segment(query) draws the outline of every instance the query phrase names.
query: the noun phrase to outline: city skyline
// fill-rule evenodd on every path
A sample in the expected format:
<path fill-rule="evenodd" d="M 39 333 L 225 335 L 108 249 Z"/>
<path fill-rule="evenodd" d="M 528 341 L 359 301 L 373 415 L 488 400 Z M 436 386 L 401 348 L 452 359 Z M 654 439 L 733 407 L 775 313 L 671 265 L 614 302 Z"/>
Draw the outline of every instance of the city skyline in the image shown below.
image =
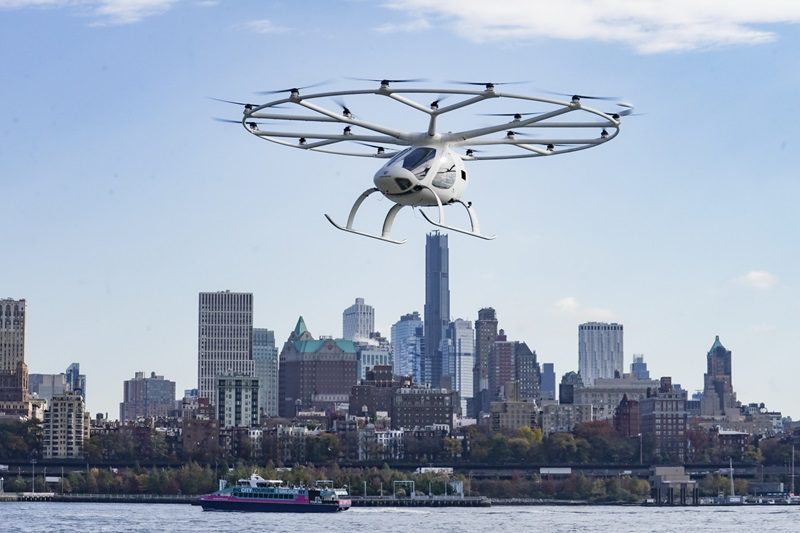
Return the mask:
<path fill-rule="evenodd" d="M 798 14 L 786 4 L 743 3 L 737 10 L 700 0 L 676 10 L 642 9 L 630 15 L 638 31 L 608 32 L 620 15 L 602 16 L 602 3 L 579 6 L 567 29 L 525 2 L 510 4 L 503 16 L 517 26 L 500 26 L 482 2 L 458 2 L 471 10 L 419 0 L 392 2 L 392 7 L 361 2 L 294 4 L 251 2 L 164 2 L 161 9 L 109 13 L 96 2 L 20 2 L 0 6 L 1 56 L 7 72 L 0 94 L 10 105 L 0 111 L 0 193 L 9 230 L 0 237 L 0 247 L 11 259 L 0 266 L 3 296 L 27 299 L 26 358 L 30 373 L 59 373 L 75 361 L 87 377 L 89 410 L 117 413 L 123 380 L 149 369 L 177 382 L 178 390 L 195 387 L 198 291 L 231 289 L 255 294 L 253 326 L 271 329 L 282 342 L 302 314 L 318 335 L 339 335 L 342 309 L 361 296 L 375 308 L 375 328 L 386 335 L 401 315 L 423 310 L 425 221 L 410 209 L 399 214 L 392 234 L 409 242 L 390 247 L 336 231 L 322 218 L 325 212 L 342 221 L 353 198 L 371 184 L 377 161 L 303 153 L 259 141 L 237 126 L 211 120 L 240 117 L 242 108 L 206 98 L 262 101 L 255 93 L 332 79 L 326 90 L 374 87 L 347 77 L 429 78 L 433 81 L 529 81 L 500 89 L 532 95 L 547 91 L 621 96 L 643 114 L 624 118 L 619 138 L 598 149 L 536 161 L 471 162 L 469 195 L 479 212 L 482 230 L 498 238 L 489 242 L 449 234 L 451 317 L 474 321 L 480 308 L 492 306 L 509 338 L 525 340 L 541 361 L 554 362 L 558 376 L 577 367 L 577 324 L 595 320 L 625 324 L 626 367 L 632 353 L 645 353 L 652 376 L 670 375 L 690 391 L 703 388 L 707 352 L 716 334 L 733 353 L 738 400 L 762 402 L 798 418 L 791 377 L 800 370 L 800 335 L 794 323 L 800 309 L 800 250 L 797 245 L 800 152 L 796 148 Z M 362 227 L 380 227 L 386 203 L 364 207 Z M 347 100 L 356 115 L 371 119 L 372 109 Z M 707 32 L 709 11 L 724 23 Z M 386 121 L 409 119 L 388 108 Z M 281 254 L 302 247 L 306 254 Z"/>
<path fill-rule="evenodd" d="M 229 322 L 232 319 L 223 316 L 232 311 L 243 314 L 246 319 L 254 314 L 255 310 L 253 293 L 243 292 L 232 292 L 228 290 L 221 290 L 223 291 L 200 292 L 201 311 L 198 320 L 198 330 L 202 331 L 201 325 L 208 324 L 208 315 L 216 313 L 218 316 L 217 321 Z M 229 369 L 219 372 L 209 379 L 216 380 L 219 376 L 232 375 L 231 372 L 239 376 L 252 375 L 258 377 L 262 371 L 266 376 L 268 371 L 266 369 L 259 370 L 257 353 L 259 352 L 258 348 L 266 348 L 273 354 L 269 356 L 273 358 L 277 361 L 279 351 L 275 344 L 273 331 L 263 328 L 251 327 L 250 335 L 252 347 L 251 348 L 251 359 L 245 361 L 238 356 L 235 360 L 238 362 L 240 370 L 237 372 Z M 709 373 L 712 368 L 722 365 L 723 370 L 717 372 L 725 372 L 722 379 L 730 391 L 731 373 L 732 366 L 736 366 L 736 361 L 732 358 L 730 350 L 726 350 L 722 345 L 720 341 L 719 335 L 716 335 L 710 349 L 706 355 Z M 623 372 L 619 372 L 619 377 L 626 376 L 632 376 L 636 379 L 642 379 L 636 376 L 634 365 L 640 364 L 646 373 L 647 371 L 647 364 L 643 359 L 643 355 L 639 353 L 632 353 L 629 358 L 623 358 L 623 366 L 628 365 L 628 372 L 623 367 Z M 564 370 L 560 370 L 553 362 L 547 362 L 541 361 L 543 365 L 555 366 L 555 381 L 558 382 L 565 375 L 569 373 L 580 375 L 580 349 L 576 349 L 576 354 L 574 367 L 568 367 Z M 471 398 L 473 394 L 473 382 L 474 376 L 470 375 L 469 381 L 465 382 L 461 378 L 454 376 L 449 376 L 447 380 L 454 380 L 450 383 L 458 383 L 459 387 L 454 387 L 453 390 L 457 390 L 466 383 L 467 387 L 461 400 L 465 407 L 467 398 Z M 681 382 L 675 380 L 675 383 L 681 386 L 683 391 L 690 394 L 694 392 L 701 393 L 709 391 L 709 374 L 704 374 L 699 387 L 686 386 Z M 509 339 L 505 333 L 504 329 L 500 327 L 496 339 L 501 344 L 507 344 L 511 343 L 518 344 L 530 353 L 526 339 Z M 588 326 L 595 327 L 610 326 L 621 335 L 623 325 L 615 323 L 611 324 L 596 322 L 579 324 L 577 337 L 580 345 L 580 339 L 584 329 Z M 737 397 L 735 393 L 732 394 L 732 399 L 723 400 L 711 386 L 711 395 L 705 394 L 704 401 L 728 403 L 729 407 L 733 407 Z M 755 402 L 758 403 L 766 403 L 768 407 L 782 411 L 785 416 L 792 416 L 790 411 L 780 405 L 763 402 L 763 399 L 753 398 L 741 398 L 742 405 Z M 290 339 L 294 338 L 298 335 L 297 328 L 301 328 L 302 332 L 306 332 L 305 327 L 305 322 L 301 314 L 296 322 L 295 327 L 289 334 Z M 451 371 L 455 371 L 458 367 L 458 356 L 454 354 L 453 348 L 450 348 L 448 363 Z M 222 308 L 214 309 L 209 309 L 210 297 L 216 294 L 218 298 L 229 299 L 222 302 Z M 481 308 L 477 314 L 476 312 L 477 324 L 480 316 L 492 317 L 496 317 L 493 308 Z M 177 386 L 174 390 L 185 390 L 196 389 L 199 391 L 201 378 L 198 376 L 195 382 L 185 387 Z M 450 331 L 454 327 L 458 327 L 458 324 L 467 324 L 471 321 L 466 321 L 462 319 L 456 319 L 449 324 L 447 335 L 451 335 Z M 725 363 L 711 363 L 717 359 L 712 358 L 712 354 L 717 352 L 721 353 Z M 201 360 L 201 354 L 197 354 L 195 360 L 199 369 L 202 361 L 211 361 L 206 354 Z M 127 395 L 127 390 L 129 378 L 125 378 L 121 383 L 125 387 L 122 396 L 124 402 Z M 413 312 L 402 316 L 398 323 L 402 323 L 405 319 L 411 319 L 412 315 L 417 316 Z M 479 333 L 477 329 L 470 329 L 472 332 L 472 342 L 475 343 Z M 338 343 L 341 339 L 334 335 L 328 335 L 323 333 L 319 338 L 327 338 L 336 339 Z M 68 372 L 72 369 L 79 371 L 80 363 L 72 363 L 67 370 Z M 277 396 L 274 401 L 278 401 L 278 390 L 277 387 L 271 390 L 270 397 Z M 58 375 L 52 374 L 30 373 L 34 375 L 49 377 L 55 377 Z M 457 371 L 464 376 L 467 372 L 465 367 L 461 367 Z M 277 374 L 274 367 L 270 375 L 277 381 Z M 369 347 L 365 345 L 356 349 L 356 353 L 360 353 L 361 351 Z M 86 375 L 82 374 L 80 376 L 81 383 L 85 383 L 86 379 Z M 393 337 L 388 340 L 387 345 L 394 346 Z M 677 373 L 667 370 L 664 374 L 672 376 Z M 155 376 L 155 372 L 151 372 L 151 377 L 157 377 L 162 380 L 165 376 Z M 532 356 L 534 362 L 538 359 L 534 349 Z M 95 410 L 89 409 L 89 412 L 94 413 L 94 412 L 103 413 L 103 410 Z M 245 329 L 250 323 L 244 320 L 242 324 Z M 474 360 L 474 364 L 477 365 L 477 360 L 472 358 L 476 355 L 472 354 L 468 357 Z M 264 409 L 264 413 L 271 417 L 277 415 L 269 415 L 269 410 Z M 140 371 L 135 371 L 137 378 L 143 373 Z M 469 371 L 470 374 L 474 374 L 476 366 Z M 591 387 L 591 383 L 584 382 L 584 386 Z M 268 383 L 264 382 L 262 387 L 268 387 Z M 256 339 L 260 336 L 260 341 L 256 344 Z M 69 374 L 62 373 L 61 376 L 65 377 Z M 448 346 L 453 342 L 448 340 L 447 344 Z M 114 411 L 105 411 L 106 415 Z M 715 379 L 718 374 L 711 374 Z M 356 298 L 356 301 L 363 300 L 362 298 Z M 19 301 L 26 303 L 24 298 Z M 217 306 L 220 306 L 220 302 L 216 301 Z M 503 324 L 498 319 L 498 325 Z M 473 343 L 473 350 L 477 346 Z M 225 312 L 220 314 L 224 307 Z M 263 410 L 265 406 L 259 405 Z M 67 385 L 67 390 L 72 389 Z M 82 389 L 77 389 L 80 394 Z M 175 398 L 180 400 L 180 395 Z M 536 395 L 532 398 L 538 396 L 538 390 Z M 69 382 L 65 378 L 65 383 Z M 555 394 L 556 399 L 559 394 Z M 708 410 L 704 406 L 704 411 Z M 251 365 L 253 368 L 248 370 Z M 394 327 L 389 330 L 393 331 Z M 201 343 L 198 348 L 203 345 Z M 392 361 L 394 365 L 394 357 Z M 217 367 L 222 368 L 218 364 Z"/>

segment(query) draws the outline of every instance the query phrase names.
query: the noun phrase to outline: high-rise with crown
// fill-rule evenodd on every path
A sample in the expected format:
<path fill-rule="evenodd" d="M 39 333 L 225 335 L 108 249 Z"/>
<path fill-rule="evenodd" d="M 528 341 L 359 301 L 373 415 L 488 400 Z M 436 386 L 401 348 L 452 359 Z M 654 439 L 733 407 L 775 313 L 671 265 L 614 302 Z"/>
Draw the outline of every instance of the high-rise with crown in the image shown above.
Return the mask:
<path fill-rule="evenodd" d="M 234 374 L 246 376 L 253 376 L 254 366 L 252 355 L 252 340 L 253 330 L 252 325 L 253 297 L 251 293 L 238 293 L 227 291 L 220 292 L 204 292 L 199 294 L 198 339 L 198 383 L 199 397 L 208 399 L 212 405 L 216 406 L 217 385 L 215 378 L 219 376 Z"/>
<path fill-rule="evenodd" d="M 26 300 L 0 299 L 0 401 L 15 402 L 22 402 L 27 399 L 28 383 L 28 373 L 25 361 L 25 322 Z"/>
<path fill-rule="evenodd" d="M 356 298 L 354 304 L 344 310 L 343 315 L 343 339 L 358 342 L 367 341 L 374 330 L 374 308 L 366 303 L 363 298 Z"/>
<path fill-rule="evenodd" d="M 449 262 L 448 236 L 435 231 L 426 236 L 426 251 L 425 286 L 426 296 L 424 312 L 425 355 L 423 373 L 423 383 L 428 384 L 434 387 L 439 387 L 443 373 L 443 365 L 442 340 L 446 338 L 446 334 L 450 321 Z"/>
<path fill-rule="evenodd" d="M 736 402 L 736 397 L 732 387 L 732 352 L 722 345 L 717 335 L 714 342 L 707 355 L 707 371 L 704 376 L 704 389 L 701 404 L 701 415 L 706 416 L 711 416 L 715 417 L 726 416 L 735 410 Z"/>
<path fill-rule="evenodd" d="M 341 339 L 323 338 L 315 339 L 306 327 L 305 321 L 301 316 L 281 351 L 279 367 L 279 416 L 284 417 L 293 417 L 301 410 L 312 409 L 327 410 L 338 403 L 347 403 L 352 388 L 357 383 L 357 350 L 354 342 Z"/>
<path fill-rule="evenodd" d="M 614 378 L 616 374 L 621 377 L 623 373 L 623 325 L 615 323 L 608 323 L 590 322 L 579 325 L 579 372 L 584 385 L 588 387 L 592 386 L 596 378 Z"/>

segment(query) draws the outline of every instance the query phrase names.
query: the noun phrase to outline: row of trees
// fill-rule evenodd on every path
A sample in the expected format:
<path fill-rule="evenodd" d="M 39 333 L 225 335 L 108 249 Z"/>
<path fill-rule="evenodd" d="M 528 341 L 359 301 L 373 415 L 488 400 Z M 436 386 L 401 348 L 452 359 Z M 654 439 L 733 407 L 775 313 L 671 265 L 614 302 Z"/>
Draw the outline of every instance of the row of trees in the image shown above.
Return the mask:
<path fill-rule="evenodd" d="M 209 493 L 216 489 L 218 477 L 232 483 L 255 472 L 269 479 L 283 479 L 287 484 L 311 486 L 319 479 L 331 479 L 337 487 L 347 487 L 352 495 L 389 495 L 408 496 L 406 484 L 397 489 L 395 481 L 415 481 L 417 496 L 453 494 L 453 481 L 462 482 L 466 495 L 480 495 L 498 498 L 539 498 L 625 502 L 639 501 L 649 495 L 650 487 L 647 481 L 629 477 L 593 479 L 578 474 L 559 479 L 526 479 L 517 477 L 503 480 L 473 480 L 460 475 L 452 477 L 437 473 L 421 473 L 413 474 L 392 469 L 385 465 L 381 468 L 341 468 L 337 466 L 319 468 L 297 465 L 290 469 L 276 469 L 270 464 L 265 467 L 242 465 L 234 467 L 219 464 L 217 468 L 191 463 L 178 468 L 124 469 L 93 469 L 70 472 L 61 483 L 46 485 L 42 476 L 36 478 L 36 491 L 52 490 L 65 493 L 118 494 L 193 495 Z M 6 490 L 15 491 L 30 490 L 31 479 L 17 476 L 7 481 Z"/>
<path fill-rule="evenodd" d="M 540 428 L 523 428 L 513 433 L 493 433 L 483 426 L 468 426 L 460 438 L 433 434 L 421 437 L 409 436 L 402 444 L 405 461 L 507 464 L 634 464 L 656 464 L 670 462 L 674 458 L 655 456 L 653 438 L 625 437 L 616 432 L 608 421 L 596 421 L 577 425 L 571 433 L 555 433 L 545 437 Z M 360 442 L 357 432 L 308 434 L 301 437 L 280 437 L 266 431 L 259 447 L 245 433 L 229 451 L 218 447 L 201 447 L 194 455 L 183 452 L 179 435 L 167 435 L 147 427 L 126 427 L 114 432 L 94 434 L 84 445 L 85 459 L 88 463 L 116 462 L 129 464 L 197 461 L 206 464 L 241 461 L 264 464 L 271 460 L 274 464 L 329 464 L 342 460 L 353 463 L 366 456 L 367 463 L 392 462 L 393 451 Z M 27 460 L 41 455 L 42 426 L 35 421 L 0 424 L 0 460 Z M 792 438 L 761 439 L 747 447 L 742 457 L 734 457 L 734 461 L 768 465 L 790 464 L 792 452 Z M 703 430 L 689 429 L 687 463 L 725 462 L 729 453 L 715 448 Z"/>

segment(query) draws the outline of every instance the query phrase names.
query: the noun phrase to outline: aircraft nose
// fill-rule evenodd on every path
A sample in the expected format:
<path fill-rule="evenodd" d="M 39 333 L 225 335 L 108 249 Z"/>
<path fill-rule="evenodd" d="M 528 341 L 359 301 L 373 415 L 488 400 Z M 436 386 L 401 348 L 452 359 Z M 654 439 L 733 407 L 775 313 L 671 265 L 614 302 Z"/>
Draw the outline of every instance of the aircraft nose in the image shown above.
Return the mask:
<path fill-rule="evenodd" d="M 411 189 L 416 181 L 416 177 L 408 170 L 401 167 L 389 167 L 391 168 L 382 169 L 374 176 L 374 182 L 377 188 L 385 194 L 400 194 Z"/>

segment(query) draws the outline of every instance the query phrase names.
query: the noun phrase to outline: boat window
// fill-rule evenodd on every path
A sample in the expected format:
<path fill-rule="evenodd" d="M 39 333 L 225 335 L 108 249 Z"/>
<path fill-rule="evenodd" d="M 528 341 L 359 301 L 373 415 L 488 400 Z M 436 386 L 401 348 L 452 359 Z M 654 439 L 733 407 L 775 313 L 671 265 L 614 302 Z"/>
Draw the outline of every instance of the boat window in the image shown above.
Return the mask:
<path fill-rule="evenodd" d="M 403 165 L 404 169 L 412 170 L 428 161 L 434 157 L 436 150 L 432 148 L 416 148 L 404 158 Z"/>

